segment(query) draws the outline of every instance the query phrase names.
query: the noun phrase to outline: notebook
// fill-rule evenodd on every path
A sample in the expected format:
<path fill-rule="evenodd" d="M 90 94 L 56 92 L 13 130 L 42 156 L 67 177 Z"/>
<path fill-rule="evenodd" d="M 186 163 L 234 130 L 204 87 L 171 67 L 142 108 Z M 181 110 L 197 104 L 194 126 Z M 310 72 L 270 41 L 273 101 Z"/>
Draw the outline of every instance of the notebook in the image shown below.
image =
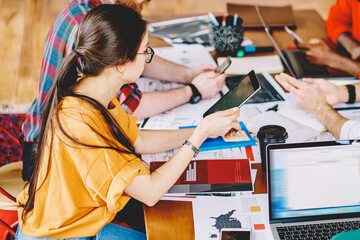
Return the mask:
<path fill-rule="evenodd" d="M 273 235 L 276 240 L 281 239 L 328 239 L 340 232 L 360 228 L 360 145 L 351 145 L 351 141 L 345 141 L 314 142 L 306 143 L 284 144 L 267 145 L 269 212 L 270 224 Z M 291 233 L 293 237 L 286 235 Z"/>

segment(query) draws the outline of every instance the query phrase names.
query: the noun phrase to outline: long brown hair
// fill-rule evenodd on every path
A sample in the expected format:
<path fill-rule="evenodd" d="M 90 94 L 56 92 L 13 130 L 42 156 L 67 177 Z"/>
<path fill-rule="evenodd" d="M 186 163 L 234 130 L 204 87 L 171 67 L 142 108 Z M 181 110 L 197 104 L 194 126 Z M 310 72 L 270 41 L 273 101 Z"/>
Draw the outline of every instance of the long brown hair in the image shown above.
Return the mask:
<path fill-rule="evenodd" d="M 136 155 L 134 147 L 132 143 L 117 122 L 103 105 L 91 97 L 74 93 L 73 88 L 78 82 L 78 69 L 82 72 L 84 76 L 99 76 L 105 68 L 125 64 L 134 61 L 146 31 L 146 23 L 142 18 L 140 14 L 131 8 L 121 5 L 114 5 L 106 4 L 97 7 L 89 11 L 84 18 L 79 26 L 76 38 L 75 50 L 66 57 L 60 68 L 55 82 L 51 89 L 44 112 L 42 125 L 39 136 L 39 143 L 35 160 L 34 172 L 26 186 L 28 186 L 28 198 L 25 204 L 20 203 L 20 207 L 24 208 L 21 217 L 24 223 L 29 212 L 34 208 L 34 204 L 36 192 L 44 182 L 48 175 L 50 164 L 52 144 L 55 126 L 59 128 L 63 135 L 75 143 L 84 146 L 92 148 L 103 148 L 112 149 L 121 153 L 132 154 Z M 109 139 L 100 133 L 94 130 L 105 142 L 104 146 L 91 145 L 80 142 L 68 134 L 64 129 L 59 119 L 59 105 L 62 99 L 68 96 L 75 97 L 86 101 L 93 107 L 100 112 L 106 122 L 113 139 Z M 38 186 L 38 181 L 41 162 L 44 161 L 43 156 L 43 152 L 46 142 L 50 140 L 50 154 L 48 161 L 46 177 L 40 186 Z"/>

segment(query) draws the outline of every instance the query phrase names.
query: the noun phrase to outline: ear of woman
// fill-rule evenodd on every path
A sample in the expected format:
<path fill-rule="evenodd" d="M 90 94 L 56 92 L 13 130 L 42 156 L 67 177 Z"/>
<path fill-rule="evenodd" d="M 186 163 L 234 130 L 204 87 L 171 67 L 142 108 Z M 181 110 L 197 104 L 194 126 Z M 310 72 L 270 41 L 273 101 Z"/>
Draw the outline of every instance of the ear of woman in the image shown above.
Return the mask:
<path fill-rule="evenodd" d="M 116 68 L 117 71 L 122 75 L 121 78 L 123 81 L 126 77 L 125 76 L 124 66 L 117 65 Z"/>

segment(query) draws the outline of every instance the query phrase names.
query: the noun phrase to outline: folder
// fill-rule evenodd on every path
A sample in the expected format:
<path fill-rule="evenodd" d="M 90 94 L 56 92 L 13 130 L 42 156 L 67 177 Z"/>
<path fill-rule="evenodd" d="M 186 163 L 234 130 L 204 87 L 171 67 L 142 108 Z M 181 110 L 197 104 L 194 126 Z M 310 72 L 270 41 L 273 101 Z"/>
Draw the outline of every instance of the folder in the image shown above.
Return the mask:
<path fill-rule="evenodd" d="M 241 128 L 246 134 L 249 138 L 249 140 L 247 141 L 229 142 L 225 142 L 223 138 L 219 137 L 214 139 L 209 139 L 211 138 L 206 139 L 200 147 L 200 151 L 206 151 L 222 149 L 233 148 L 237 147 L 254 146 L 256 145 L 255 141 L 251 136 L 249 132 L 245 126 L 243 122 L 240 122 Z"/>
<path fill-rule="evenodd" d="M 251 178 L 251 172 L 249 159 L 212 159 L 210 160 L 192 160 L 189 164 L 187 168 L 180 177 L 175 184 L 176 185 L 169 190 L 169 193 L 210 192 L 233 191 L 253 191 L 253 186 Z M 165 163 L 164 161 L 150 162 L 150 171 L 152 172 Z"/>
<path fill-rule="evenodd" d="M 214 139 L 209 139 L 211 138 L 206 139 L 200 147 L 200 151 L 206 151 L 223 149 L 239 147 L 254 146 L 256 145 L 255 141 L 251 136 L 249 132 L 245 126 L 243 122 L 240 122 L 241 128 L 241 130 L 245 132 L 249 139 L 250 140 L 245 141 L 231 142 L 226 142 L 221 136 Z M 193 128 L 197 126 L 195 126 L 183 126 L 185 127 L 181 127 L 178 129 Z"/>
<path fill-rule="evenodd" d="M 258 6 L 264 19 L 270 29 L 284 29 L 284 26 L 288 26 L 291 29 L 296 29 L 296 26 L 294 18 L 293 10 L 290 4 L 285 6 L 280 6 L 276 7 L 270 6 Z M 239 17 L 243 19 L 244 30 L 248 30 L 265 29 L 255 9 L 254 5 L 235 4 L 227 3 L 227 10 L 229 15 L 233 15 L 237 13 Z"/>

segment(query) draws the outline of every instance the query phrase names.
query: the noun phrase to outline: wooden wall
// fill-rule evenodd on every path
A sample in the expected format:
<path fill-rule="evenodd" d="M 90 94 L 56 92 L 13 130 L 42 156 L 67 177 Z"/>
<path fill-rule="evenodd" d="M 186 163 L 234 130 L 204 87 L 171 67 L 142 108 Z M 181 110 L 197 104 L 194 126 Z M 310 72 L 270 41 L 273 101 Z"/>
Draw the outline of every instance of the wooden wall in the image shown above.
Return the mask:
<path fill-rule="evenodd" d="M 19 104 L 32 102 L 36 95 L 37 89 L 43 49 L 47 33 L 52 23 L 63 8 L 67 4 L 68 0 L 0 0 L 0 103 L 14 103 Z M 180 14 L 187 13 L 194 14 L 211 12 L 224 12 L 226 8 L 226 0 L 152 0 L 143 11 L 144 16 L 163 14 Z M 230 2 L 239 3 L 256 3 L 264 5 L 277 5 L 290 4 L 296 9 L 304 9 L 315 8 L 324 19 L 330 7 L 336 0 L 272 0 L 233 0 Z"/>

